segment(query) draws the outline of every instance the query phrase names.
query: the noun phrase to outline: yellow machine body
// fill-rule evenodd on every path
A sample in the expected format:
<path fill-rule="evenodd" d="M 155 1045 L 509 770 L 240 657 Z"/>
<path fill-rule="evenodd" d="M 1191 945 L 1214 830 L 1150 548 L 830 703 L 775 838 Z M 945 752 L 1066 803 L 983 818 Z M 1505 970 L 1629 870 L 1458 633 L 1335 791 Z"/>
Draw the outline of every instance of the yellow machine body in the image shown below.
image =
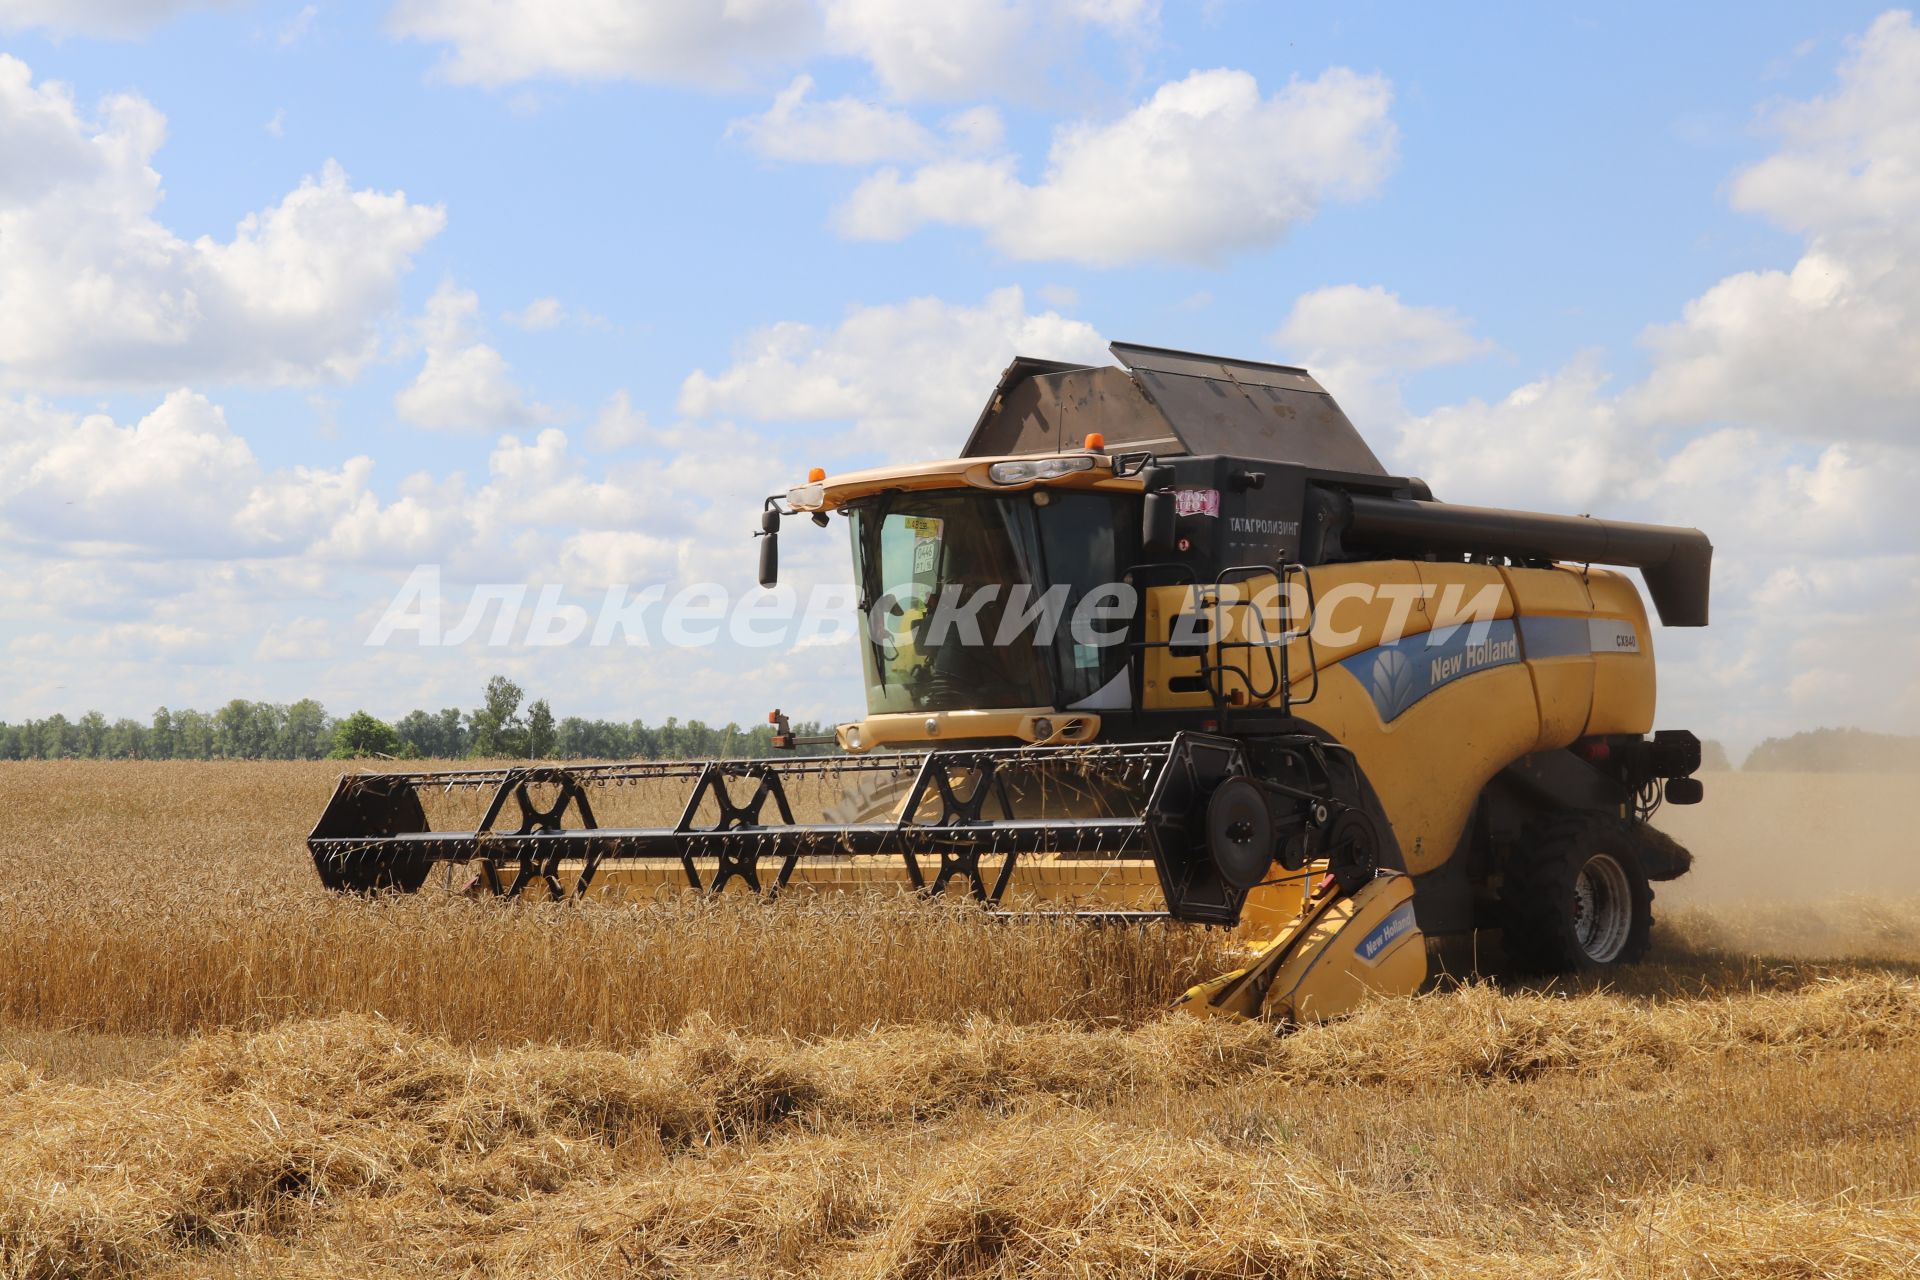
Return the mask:
<path fill-rule="evenodd" d="M 1413 993 L 1428 979 L 1426 944 L 1415 919 L 1412 888 L 1407 876 L 1390 874 L 1377 877 L 1350 896 L 1327 891 L 1311 899 L 1254 953 L 1247 966 L 1193 987 L 1175 1003 L 1178 1010 L 1206 1016 L 1267 1017 L 1290 1023 L 1319 1021 L 1343 1015 L 1371 996 Z"/>
<path fill-rule="evenodd" d="M 1644 819 L 1661 793 L 1697 801 L 1698 740 L 1680 730 L 1654 735 L 1655 661 L 1649 614 L 1633 581 L 1609 565 L 1639 567 L 1667 625 L 1704 626 L 1711 544 L 1696 530 L 1444 505 L 1418 480 L 1388 476 L 1325 392 L 1301 369 L 1116 344 L 1124 370 L 1015 360 L 956 460 L 808 478 L 762 510 L 761 582 L 775 580 L 781 517 L 848 515 L 863 597 L 892 607 L 888 620 L 864 617 L 869 715 L 836 726 L 837 763 L 646 762 L 344 779 L 308 842 L 323 883 L 340 890 L 419 889 L 430 866 L 472 864 L 475 890 L 647 898 L 692 890 L 829 891 L 902 885 L 938 892 L 956 875 L 993 905 L 1152 913 L 1232 927 L 1247 944 L 1247 964 L 1180 997 L 1189 1012 L 1308 1021 L 1340 1015 L 1374 994 L 1413 992 L 1428 980 L 1430 931 L 1457 934 L 1530 893 L 1565 912 L 1602 900 L 1630 908 L 1629 936 L 1589 951 L 1551 919 L 1525 939 L 1538 950 L 1606 963 L 1644 948 L 1649 879 L 1681 874 L 1688 855 L 1644 836 Z M 955 664 L 932 614 L 950 591 L 1019 583 L 1081 593 L 1140 575 L 1120 657 L 1056 639 L 1031 645 L 1022 674 L 993 685 Z M 481 817 L 447 818 L 434 798 L 465 789 L 488 806 Z M 608 820 L 631 785 L 658 782 L 680 789 Z M 1062 793 L 1030 788 L 1009 800 L 1007 776 L 1078 778 Z M 765 847 L 781 865 L 776 883 L 756 871 Z M 815 789 L 807 816 L 789 802 L 802 783 Z M 1002 788 L 998 817 L 981 808 L 989 783 Z M 1112 451 L 1081 426 L 1133 443 Z M 892 562 L 916 589 L 896 598 Z"/>

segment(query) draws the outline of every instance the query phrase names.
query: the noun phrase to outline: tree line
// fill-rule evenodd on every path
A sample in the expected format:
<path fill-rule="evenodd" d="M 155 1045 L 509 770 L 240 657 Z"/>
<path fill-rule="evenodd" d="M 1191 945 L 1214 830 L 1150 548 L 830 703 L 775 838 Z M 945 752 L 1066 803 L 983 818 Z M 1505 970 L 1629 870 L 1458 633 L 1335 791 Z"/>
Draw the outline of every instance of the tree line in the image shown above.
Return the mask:
<path fill-rule="evenodd" d="M 110 721 L 96 710 L 71 721 L 62 714 L 15 724 L 0 722 L 0 759 L 340 759 L 366 757 L 425 758 L 633 759 L 766 756 L 774 753 L 772 726 L 710 725 L 671 717 L 659 724 L 555 716 L 545 698 L 526 703 L 523 689 L 503 676 L 489 680 L 480 707 L 412 711 L 390 723 L 361 710 L 336 720 L 313 698 L 283 704 L 234 699 L 213 713 L 159 707 L 147 722 L 124 717 Z M 818 723 L 795 724 L 797 734 L 823 733 Z"/>

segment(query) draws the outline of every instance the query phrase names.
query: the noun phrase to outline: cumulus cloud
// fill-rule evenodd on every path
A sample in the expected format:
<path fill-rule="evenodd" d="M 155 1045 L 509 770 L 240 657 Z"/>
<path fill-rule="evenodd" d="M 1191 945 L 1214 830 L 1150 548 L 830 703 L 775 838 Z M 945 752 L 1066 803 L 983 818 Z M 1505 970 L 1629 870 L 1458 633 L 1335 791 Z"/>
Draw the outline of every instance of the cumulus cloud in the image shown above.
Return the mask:
<path fill-rule="evenodd" d="M 394 397 L 398 416 L 419 426 L 443 430 L 496 430 L 527 426 L 548 419 L 551 411 L 529 400 L 511 378 L 507 362 L 496 349 L 477 339 L 473 322 L 479 311 L 477 294 L 444 281 L 429 300 L 418 327 L 426 358 L 417 377 Z"/>
<path fill-rule="evenodd" d="M 1495 349 L 1491 341 L 1473 335 L 1468 319 L 1449 307 L 1405 304 L 1396 294 L 1378 286 L 1339 285 L 1317 290 L 1300 296 L 1271 340 L 1286 360 L 1307 366 L 1365 432 L 1373 423 L 1392 424 L 1405 417 L 1400 384 L 1407 373 L 1473 359 Z"/>
<path fill-rule="evenodd" d="M 40 28 L 56 36 L 74 35 L 126 38 L 142 35 L 178 15 L 193 9 L 230 6 L 234 0 L 0 0 L 0 30 Z"/>
<path fill-rule="evenodd" d="M 1453 308 L 1404 304 L 1398 295 L 1379 286 L 1338 285 L 1300 295 L 1271 341 L 1283 350 L 1335 354 L 1341 358 L 1385 369 L 1422 369 L 1461 361 L 1490 351 L 1493 344 L 1470 333 L 1470 322 Z"/>
<path fill-rule="evenodd" d="M 206 592 L 207 583 L 191 566 L 218 565 L 232 578 L 250 564 L 272 563 L 272 585 L 317 595 L 343 569 L 399 570 L 430 561 L 471 579 L 543 581 L 568 561 L 570 540 L 596 534 L 637 536 L 590 538 L 583 545 L 625 547 L 619 563 L 631 565 L 636 545 L 672 548 L 649 575 L 654 581 L 698 560 L 714 573 L 723 566 L 704 552 L 749 530 L 764 494 L 794 478 L 777 444 L 722 423 L 649 429 L 630 443 L 649 447 L 609 461 L 582 457 L 558 427 L 496 437 L 477 480 L 460 470 L 407 474 L 383 494 L 375 489 L 373 460 L 355 455 L 334 466 L 265 467 L 220 406 L 199 392 L 181 388 L 125 426 L 104 414 L 77 415 L 34 400 L 0 399 L 0 563 L 10 550 L 27 558 L 9 569 L 12 579 L 27 584 L 46 572 L 65 587 L 30 594 L 118 622 L 129 600 Z M 622 393 L 608 408 L 646 423 Z M 739 576 L 737 553 L 724 566 Z"/>
<path fill-rule="evenodd" d="M 302 550 L 350 508 L 364 490 L 373 465 L 366 457 L 351 458 L 336 471 L 298 467 L 270 473 L 262 468 L 247 442 L 230 430 L 223 410 L 201 394 L 182 389 L 169 394 L 155 409 L 126 427 L 101 414 L 81 416 L 56 411 L 34 402 L 0 402 L 0 531 L 18 542 L 73 551 L 177 557 L 272 556 Z"/>
<path fill-rule="evenodd" d="M 822 20 L 812 0 L 739 0 L 719 6 L 706 0 L 652 0 L 644 5 L 618 0 L 400 0 L 389 14 L 388 27 L 398 36 L 449 46 L 450 52 L 441 69 L 451 80 L 492 85 L 548 76 L 577 80 L 634 79 L 640 81 L 732 87 L 744 84 L 758 68 L 787 64 L 797 51 L 816 47 Z"/>
<path fill-rule="evenodd" d="M 812 76 L 802 74 L 776 96 L 766 113 L 737 120 L 729 128 L 729 134 L 743 139 L 754 151 L 773 159 L 808 162 L 862 165 L 891 160 L 918 160 L 931 154 L 937 145 L 933 134 L 906 112 L 847 97 L 809 101 L 814 84 Z"/>
<path fill-rule="evenodd" d="M 682 383 L 679 410 L 695 419 L 726 415 L 780 423 L 843 421 L 850 426 L 845 445 L 880 451 L 896 461 L 954 454 L 1000 371 L 1015 354 L 1097 363 L 1106 361 L 1104 342 L 1091 326 L 1050 311 L 1030 313 L 1019 287 L 996 290 L 976 307 L 923 297 L 899 304 L 854 307 L 831 331 L 792 321 L 756 331 L 740 344 L 733 364 L 715 375 L 698 369 Z"/>
<path fill-rule="evenodd" d="M 220 638 L 207 628 L 171 622 L 120 623 L 92 629 L 76 636 L 59 636 L 43 633 L 20 637 L 8 647 L 13 654 L 28 658 L 52 659 L 64 662 L 161 661 L 168 663 L 214 663 L 230 656 Z"/>
<path fill-rule="evenodd" d="M 628 391 L 623 388 L 616 391 L 603 407 L 589 430 L 589 444 L 598 450 L 611 451 L 631 446 L 647 439 L 650 431 L 650 425 L 646 414 L 633 405 Z"/>
<path fill-rule="evenodd" d="M 1253 75 L 1235 70 L 1198 71 L 1158 89 L 1149 100 L 1112 123 L 1075 124 L 1056 131 L 1043 178 L 1030 184 L 1019 176 L 1016 158 L 935 160 L 909 173 L 885 169 L 862 182 L 835 216 L 841 232 L 855 239 L 895 240 L 931 222 L 977 227 L 998 250 L 1019 259 L 1056 259 L 1105 266 L 1148 260 L 1212 263 L 1234 252 L 1275 242 L 1330 200 L 1363 198 L 1377 189 L 1394 160 L 1395 133 L 1389 114 L 1392 92 L 1385 79 L 1336 68 L 1264 96 Z"/>
<path fill-rule="evenodd" d="M 356 190 L 336 164 L 303 182 L 274 206 L 242 218 L 229 240 L 178 238 L 152 216 L 161 196 L 160 177 L 149 164 L 165 135 L 165 118 L 141 98 L 123 95 L 105 99 L 93 120 L 83 118 L 63 85 L 34 81 L 26 63 L 0 53 L 0 175 L 0 384 L 46 390 L 106 387 L 162 387 L 211 378 L 275 382 L 351 377 L 376 349 L 376 323 L 392 308 L 398 279 L 445 221 L 440 208 L 411 204 L 404 194 Z"/>
<path fill-rule="evenodd" d="M 1772 118 L 1781 135 L 1781 148 L 1735 178 L 1733 202 L 1807 236 L 1802 257 L 1789 269 L 1749 271 L 1728 277 L 1687 305 L 1679 321 L 1651 328 L 1645 337 L 1657 364 L 1641 395 L 1641 411 L 1664 422 L 1729 419 L 1804 438 L 1833 441 L 1864 433 L 1891 441 L 1909 437 L 1920 396 L 1920 133 L 1920 30 L 1907 12 L 1890 12 L 1852 43 L 1834 94 L 1781 108 Z"/>
<path fill-rule="evenodd" d="M 1920 550 L 1913 542 L 1912 494 L 1920 484 L 1920 277 L 1920 220 L 1920 33 L 1907 13 L 1890 13 L 1852 43 L 1832 94 L 1777 110 L 1780 148 L 1735 179 L 1733 202 L 1804 234 L 1806 243 L 1792 267 L 1729 275 L 1644 335 L 1652 366 L 1639 384 L 1614 389 L 1593 355 L 1525 384 L 1501 399 L 1444 406 L 1408 420 L 1390 463 L 1427 477 L 1441 497 L 1458 501 L 1591 512 L 1705 528 L 1716 543 L 1713 628 L 1663 635 L 1663 719 L 1747 741 L 1816 723 L 1849 723 L 1899 731 L 1920 729 Z"/>
<path fill-rule="evenodd" d="M 946 118 L 939 134 L 923 125 L 906 111 L 851 97 L 812 100 L 813 78 L 803 73 L 778 95 L 766 113 L 733 121 L 728 130 L 762 156 L 783 161 L 861 166 L 890 161 L 916 161 L 939 155 L 964 155 L 986 152 L 999 146 L 1005 132 L 999 112 L 988 106 L 975 107 Z"/>
<path fill-rule="evenodd" d="M 1881 15 L 1862 36 L 1850 41 L 1850 56 L 1839 66 L 1837 92 L 1801 103 L 1783 104 L 1770 118 L 1784 145 L 1737 177 L 1731 190 L 1734 206 L 1757 212 L 1792 230 L 1821 234 L 1854 225 L 1881 230 L 1892 220 L 1912 217 L 1920 207 L 1920 78 L 1920 33 L 1910 12 L 1895 10 Z"/>
<path fill-rule="evenodd" d="M 1491 404 L 1477 399 L 1438 408 L 1405 424 L 1389 462 L 1402 470 L 1426 479 L 1440 498 L 1458 502 L 1571 511 L 1597 511 L 1622 500 L 1633 480 L 1648 468 L 1645 447 L 1606 391 L 1607 378 L 1596 355 L 1587 355 L 1554 374 L 1526 383 Z"/>
<path fill-rule="evenodd" d="M 951 0 L 938 4 L 899 4 L 886 0 L 827 0 L 825 7 L 826 38 L 830 48 L 865 59 L 888 94 L 900 99 L 955 99 L 986 93 L 1024 94 L 1043 78 L 1050 62 L 1072 48 L 1081 33 L 1091 28 L 1127 38 L 1143 34 L 1157 22 L 1157 6 L 1128 0 L 1069 0 L 1065 3 L 1015 3 L 1010 0 Z"/>
<path fill-rule="evenodd" d="M 1920 483 L 1920 448 L 1871 440 L 1808 446 L 1750 426 L 1662 426 L 1639 413 L 1641 386 L 1613 392 L 1591 356 L 1495 400 L 1445 406 L 1411 420 L 1387 460 L 1392 469 L 1426 478 L 1442 499 L 1473 504 L 1579 513 L 1702 528 L 1714 541 L 1713 625 L 1705 632 L 1669 631 L 1662 634 L 1661 722 L 1744 743 L 1820 723 L 1848 723 L 1895 731 L 1920 729 L 1920 647 L 1905 621 L 1920 590 L 1920 556 L 1911 539 L 1911 495 Z"/>
<path fill-rule="evenodd" d="M 535 332 L 550 330 L 559 326 L 567 317 L 567 311 L 557 298 L 545 297 L 535 300 L 519 311 L 506 313 L 503 317 L 509 324 L 524 331 Z"/>
<path fill-rule="evenodd" d="M 645 5 L 618 0 L 400 0 L 388 17 L 393 34 L 448 47 L 441 71 L 452 80 L 496 86 L 545 76 L 581 81 L 618 79 L 738 89 L 772 69 L 790 69 L 828 52 L 867 61 L 882 89 L 894 99 L 959 99 L 1002 91 L 1025 93 L 1059 60 L 1070 56 L 1089 32 L 1132 39 L 1154 29 L 1158 6 L 1145 0 L 1064 0 L 1019 4 L 1006 0 L 949 0 L 941 4 L 899 4 L 881 0 L 735 0 L 722 6 L 701 0 L 653 0 Z"/>
<path fill-rule="evenodd" d="M 299 616 L 272 623 L 264 631 L 253 653 L 254 661 L 281 662 L 305 662 L 326 660 L 336 657 L 338 651 L 334 640 L 336 625 L 323 617 Z"/>
<path fill-rule="evenodd" d="M 430 699 L 470 698 L 489 674 L 521 671 L 531 660 L 520 650 L 364 650 L 360 643 L 414 565 L 441 566 L 449 628 L 465 614 L 475 583 L 563 583 L 568 601 L 593 606 L 612 585 L 717 581 L 746 587 L 753 572 L 752 531 L 763 495 L 796 479 L 780 443 L 719 422 L 649 429 L 616 459 L 581 456 L 558 428 L 495 438 L 479 472 L 419 472 L 375 488 L 373 462 L 360 456 L 332 466 L 265 467 L 218 403 L 194 391 L 179 389 L 132 422 L 72 413 L 38 400 L 0 398 L 0 570 L 14 586 L 13 627 L 0 629 L 0 696 L 14 716 L 95 707 L 138 710 L 163 686 L 172 705 L 204 705 L 242 694 L 314 695 L 402 709 Z M 656 651 L 645 669 L 678 672 L 645 701 L 617 673 L 635 671 L 631 649 L 550 653 L 536 684 L 580 690 L 581 670 L 626 702 L 610 704 L 663 716 L 665 703 L 725 657 Z M 810 564 L 829 563 L 835 580 L 846 574 L 844 541 L 821 535 L 790 547 L 786 578 L 804 584 Z M 289 690 L 268 664 L 324 662 Z M 616 396 L 609 410 L 645 422 L 626 396 Z M 828 696 L 815 672 L 808 687 L 822 709 Z"/>

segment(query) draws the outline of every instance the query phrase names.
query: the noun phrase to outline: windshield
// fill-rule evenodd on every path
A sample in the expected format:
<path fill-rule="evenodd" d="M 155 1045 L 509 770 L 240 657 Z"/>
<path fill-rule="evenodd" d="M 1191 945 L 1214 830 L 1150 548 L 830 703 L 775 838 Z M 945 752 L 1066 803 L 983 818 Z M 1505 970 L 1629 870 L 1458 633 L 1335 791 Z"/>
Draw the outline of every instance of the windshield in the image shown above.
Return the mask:
<path fill-rule="evenodd" d="M 1125 644 L 1097 644 L 1071 624 L 1074 612 L 1088 593 L 1115 581 L 1122 552 L 1117 531 L 1134 523 L 1119 518 L 1123 498 L 1094 494 L 885 493 L 855 505 L 851 514 L 866 633 L 861 637 L 870 713 L 1016 707 L 1065 707 L 1094 694 L 1125 668 Z"/>

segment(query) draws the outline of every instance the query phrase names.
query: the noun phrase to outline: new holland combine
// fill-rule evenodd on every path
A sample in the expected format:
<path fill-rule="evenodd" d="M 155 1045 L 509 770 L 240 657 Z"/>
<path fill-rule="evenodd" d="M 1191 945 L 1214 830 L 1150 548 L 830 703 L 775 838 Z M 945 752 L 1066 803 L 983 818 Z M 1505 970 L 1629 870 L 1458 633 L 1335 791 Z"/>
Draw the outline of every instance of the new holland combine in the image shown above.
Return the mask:
<path fill-rule="evenodd" d="M 308 840 L 323 883 L 338 891 L 419 890 L 439 864 L 464 864 L 469 892 L 561 897 L 905 886 L 930 894 L 964 890 L 990 910 L 1066 912 L 1237 928 L 1248 941 L 1247 964 L 1182 996 L 1190 1010 L 1300 1020 L 1336 1016 L 1370 993 L 1412 992 L 1495 940 L 1513 966 L 1557 970 L 1631 963 L 1648 947 L 1653 882 L 1685 873 L 1690 855 L 1647 824 L 1659 802 L 1698 802 L 1699 743 L 1688 731 L 1656 731 L 1653 632 L 1627 567 L 1638 568 L 1665 626 L 1705 626 L 1712 545 L 1700 531 L 1437 502 L 1421 480 L 1389 475 L 1329 395 L 1300 368 L 1114 344 L 1118 366 L 1086 367 L 1022 358 L 1007 368 L 956 460 L 808 478 L 762 511 L 760 581 L 774 584 L 782 517 L 848 526 L 859 588 L 867 715 L 836 728 L 830 755 L 347 775 Z"/>

